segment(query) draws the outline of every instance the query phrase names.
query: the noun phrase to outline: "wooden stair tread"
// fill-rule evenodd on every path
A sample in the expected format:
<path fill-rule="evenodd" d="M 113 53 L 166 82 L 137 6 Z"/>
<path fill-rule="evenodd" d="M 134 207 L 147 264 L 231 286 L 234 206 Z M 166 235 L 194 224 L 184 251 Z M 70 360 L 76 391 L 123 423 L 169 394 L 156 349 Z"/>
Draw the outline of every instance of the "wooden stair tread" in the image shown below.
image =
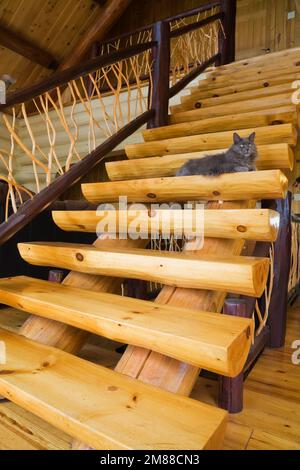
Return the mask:
<path fill-rule="evenodd" d="M 186 152 L 193 152 L 207 150 L 223 149 L 233 145 L 233 131 L 226 131 L 222 132 L 202 134 L 141 143 L 126 145 L 125 150 L 128 159 L 152 156 L 162 156 L 168 154 L 178 154 Z M 283 143 L 287 143 L 291 145 L 296 145 L 297 141 L 297 129 L 290 123 L 271 126 L 249 128 L 245 129 L 236 129 L 240 136 L 245 137 L 249 136 L 252 132 L 256 133 L 255 141 L 257 145 Z"/>
<path fill-rule="evenodd" d="M 0 394 L 72 436 L 81 440 L 95 449 L 204 449 L 219 448 L 224 434 L 226 422 L 226 412 L 222 410 L 189 398 L 180 396 L 143 383 L 89 362 L 57 349 L 34 342 L 16 334 L 0 329 L 0 339 L 6 343 L 7 363 L 0 366 Z"/>
<path fill-rule="evenodd" d="M 280 94 L 287 93 L 291 93 L 292 88 L 290 83 L 285 83 L 279 85 L 264 87 L 260 89 L 247 90 L 221 96 L 217 96 L 210 98 L 200 98 L 192 94 L 188 97 L 182 97 L 181 103 L 173 107 L 173 111 L 181 111 L 198 108 L 202 108 L 235 102 L 238 101 L 243 101 L 251 99 L 257 99 L 262 97 L 273 96 Z"/>
<path fill-rule="evenodd" d="M 239 83 L 233 84 L 214 85 L 213 87 L 208 87 L 204 85 L 204 80 L 199 80 L 197 85 L 189 88 L 190 94 L 182 97 L 182 101 L 187 101 L 191 96 L 195 97 L 199 99 L 212 98 L 218 96 L 225 96 L 229 94 L 233 94 L 245 91 L 257 89 L 257 90 L 282 84 L 291 84 L 295 80 L 300 79 L 300 70 L 298 73 L 284 74 L 277 77 L 273 77 L 271 72 L 270 77 L 266 77 L 262 79 L 258 78 L 252 81 L 244 80 Z"/>
<path fill-rule="evenodd" d="M 265 258 L 258 258 L 238 256 L 225 257 L 212 255 L 202 256 L 197 257 L 191 252 L 181 253 L 142 249 L 100 249 L 89 245 L 66 243 L 29 242 L 18 244 L 19 251 L 23 259 L 32 264 L 42 266 L 53 266 L 93 274 L 104 274 L 108 276 L 142 279 L 169 285 L 190 288 L 219 290 L 260 297 L 265 287 L 269 270 L 269 260 Z"/>
<path fill-rule="evenodd" d="M 120 196 L 127 196 L 129 202 L 165 202 L 167 201 L 216 200 L 267 199 L 284 198 L 288 185 L 288 181 L 284 174 L 279 170 L 266 170 L 262 171 L 240 173 L 224 174 L 217 177 L 197 176 L 172 177 L 168 178 L 156 178 L 132 180 L 82 184 L 82 191 L 86 199 L 93 203 L 109 202 L 118 201 Z"/>
<path fill-rule="evenodd" d="M 40 316 L 65 323 L 80 329 L 104 336 L 113 340 L 147 348 L 194 365 L 225 375 L 234 376 L 241 371 L 245 363 L 251 344 L 252 320 L 207 312 L 196 311 L 156 304 L 149 301 L 134 299 L 113 294 L 96 292 L 23 276 L 0 280 L 0 302 L 10 306 Z"/>
<path fill-rule="evenodd" d="M 196 135 L 204 133 L 210 133 L 222 131 L 228 131 L 232 130 L 266 126 L 277 124 L 282 124 L 291 123 L 297 126 L 298 122 L 297 112 L 294 105 L 284 107 L 280 107 L 276 109 L 266 109 L 245 113 L 217 117 L 173 124 L 167 126 L 150 129 L 146 129 L 142 131 L 144 139 L 146 142 L 179 137 L 185 137 L 191 135 Z"/>
<path fill-rule="evenodd" d="M 217 106 L 213 106 L 201 109 L 195 109 L 188 111 L 173 112 L 171 107 L 170 123 L 175 123 L 184 122 L 223 116 L 250 112 L 267 109 L 273 109 L 284 106 L 291 106 L 291 90 L 290 92 L 269 97 L 258 98 L 254 100 L 246 100 L 238 102 L 223 104 Z"/>
<path fill-rule="evenodd" d="M 53 221 L 63 230 L 96 233 L 99 222 L 103 221 L 107 224 L 107 228 L 111 227 L 114 232 L 116 227 L 117 233 L 132 233 L 134 221 L 137 219 L 141 233 L 150 236 L 150 234 L 172 234 L 177 233 L 182 230 L 182 221 L 185 221 L 184 231 L 186 235 L 194 235 L 196 228 L 194 215 L 188 218 L 184 214 L 184 210 L 176 209 L 165 210 L 165 209 L 153 211 L 146 210 L 132 211 L 114 211 L 108 210 L 101 213 L 95 211 L 52 211 Z M 218 210 L 209 209 L 204 211 L 203 223 L 204 237 L 232 238 L 238 238 L 250 240 L 265 241 L 276 241 L 279 224 L 279 217 L 277 212 L 269 209 L 256 209 Z M 191 223 L 187 226 L 187 220 Z M 189 211 L 194 213 L 194 210 Z"/>
<path fill-rule="evenodd" d="M 215 155 L 226 151 L 226 148 L 220 149 L 206 150 L 197 152 L 173 154 L 167 155 L 141 158 L 106 162 L 106 170 L 111 181 L 115 181 L 133 179 L 141 179 L 163 177 L 175 176 L 178 169 L 187 161 L 191 159 L 197 159 L 202 158 L 208 155 Z M 257 145 L 258 156 L 256 166 L 258 170 L 282 169 L 289 170 L 293 170 L 295 159 L 294 151 L 288 144 L 280 143 L 281 144 Z"/>

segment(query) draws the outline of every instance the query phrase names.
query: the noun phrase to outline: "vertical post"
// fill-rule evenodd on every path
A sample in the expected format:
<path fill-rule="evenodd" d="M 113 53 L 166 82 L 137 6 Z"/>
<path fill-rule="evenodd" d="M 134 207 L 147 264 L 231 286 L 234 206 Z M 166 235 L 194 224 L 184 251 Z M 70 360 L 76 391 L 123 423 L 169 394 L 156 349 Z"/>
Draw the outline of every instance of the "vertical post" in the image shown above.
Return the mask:
<path fill-rule="evenodd" d="M 99 42 L 95 42 L 92 44 L 90 58 L 95 58 L 99 56 L 100 52 L 100 44 Z M 90 98 L 93 94 L 94 84 L 87 76 L 88 95 Z M 92 75 L 95 80 L 96 74 L 97 73 L 93 73 Z"/>
<path fill-rule="evenodd" d="M 223 31 L 220 31 L 219 36 L 219 52 L 221 56 L 219 63 L 219 65 L 223 65 L 235 61 L 235 41 L 236 19 L 236 0 L 221 0 L 221 11 L 223 12 L 224 16 L 222 23 L 223 25 Z"/>
<path fill-rule="evenodd" d="M 155 112 L 154 116 L 148 124 L 148 128 L 160 127 L 168 124 L 169 85 L 170 63 L 170 26 L 168 21 L 159 21 L 154 24 L 153 29 L 153 41 L 157 42 L 156 47 L 155 45 L 152 52 L 153 64 L 153 70 L 152 81 L 153 85 L 152 96 L 152 108 Z"/>
<path fill-rule="evenodd" d="M 219 407 L 225 409 L 230 413 L 237 413 L 242 411 L 243 407 L 243 386 L 244 374 L 242 371 L 239 375 L 233 378 L 221 376 L 219 376 L 219 386 L 218 403 Z M 223 311 L 225 314 L 247 318 L 251 318 L 254 305 L 253 299 L 249 298 L 234 298 L 225 300 Z"/>
<path fill-rule="evenodd" d="M 291 251 L 291 193 L 289 192 L 285 199 L 280 199 L 269 201 L 262 201 L 262 207 L 276 210 L 280 215 L 280 225 L 277 239 L 274 245 L 274 268 L 273 289 L 269 307 L 269 314 L 268 323 L 270 330 L 270 336 L 268 346 L 274 348 L 282 347 L 285 342 L 286 325 L 288 301 L 288 285 L 290 269 Z"/>

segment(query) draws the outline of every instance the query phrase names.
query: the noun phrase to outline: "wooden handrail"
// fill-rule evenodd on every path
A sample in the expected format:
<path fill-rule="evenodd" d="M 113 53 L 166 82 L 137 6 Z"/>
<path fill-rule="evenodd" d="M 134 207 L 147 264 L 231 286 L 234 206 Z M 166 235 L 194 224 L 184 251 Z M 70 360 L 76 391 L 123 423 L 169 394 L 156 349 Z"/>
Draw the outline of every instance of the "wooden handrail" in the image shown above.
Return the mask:
<path fill-rule="evenodd" d="M 198 29 L 207 25 L 215 21 L 220 20 L 224 18 L 224 12 L 220 12 L 216 14 L 209 17 L 193 23 L 188 24 L 170 32 L 170 37 L 172 38 L 180 36 L 185 34 L 196 29 Z"/>
<path fill-rule="evenodd" d="M 201 6 L 176 15 L 164 18 L 160 21 L 165 22 L 170 22 L 184 18 L 190 17 L 198 14 L 203 13 L 213 8 L 222 6 L 220 0 L 214 1 Z M 105 44 L 109 44 L 114 42 L 139 33 L 153 28 L 156 22 L 137 28 L 132 31 L 123 33 L 119 35 L 114 36 L 103 41 L 101 41 L 100 46 L 104 46 Z"/>
<path fill-rule="evenodd" d="M 10 216 L 7 222 L 3 222 L 0 226 L 0 246 L 4 243 L 26 225 L 34 218 L 45 209 L 63 193 L 68 188 L 85 176 L 91 169 L 102 161 L 108 153 L 152 118 L 154 113 L 154 110 L 148 110 L 135 119 L 118 131 L 112 136 L 99 145 L 96 149 L 79 162 L 73 165 L 67 172 L 56 179 L 47 187 L 37 194 L 31 199 L 27 201 L 20 207 L 16 213 Z"/>
<path fill-rule="evenodd" d="M 57 87 L 65 84 L 71 80 L 74 80 L 80 77 L 96 70 L 99 68 L 111 65 L 121 60 L 129 58 L 154 47 L 157 43 L 154 41 L 148 41 L 150 42 L 134 45 L 115 52 L 94 58 L 62 71 L 57 72 L 46 79 L 36 84 L 11 94 L 7 96 L 6 104 L 0 106 L 0 112 L 11 106 L 25 102 Z"/>

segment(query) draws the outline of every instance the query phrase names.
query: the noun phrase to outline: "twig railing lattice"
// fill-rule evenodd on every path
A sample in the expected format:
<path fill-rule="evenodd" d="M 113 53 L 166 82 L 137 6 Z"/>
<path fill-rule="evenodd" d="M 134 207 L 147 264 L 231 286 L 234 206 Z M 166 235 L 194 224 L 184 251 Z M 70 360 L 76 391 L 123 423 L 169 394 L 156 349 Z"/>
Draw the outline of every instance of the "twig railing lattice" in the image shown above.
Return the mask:
<path fill-rule="evenodd" d="M 43 81 L 8 96 L 6 105 L 0 105 L 0 128 L 0 139 L 5 134 L 0 150 L 0 179 L 7 190 L 1 191 L 7 194 L 5 205 L 7 222 L 3 222 L 0 227 L 0 244 L 4 242 L 33 219 L 39 213 L 85 175 L 109 153 L 146 123 L 150 127 L 166 125 L 168 121 L 168 99 L 175 95 L 209 66 L 223 64 L 234 60 L 234 42 L 235 2 L 231 0 L 220 0 L 172 17 L 102 43 L 99 55 L 85 62 L 53 74 Z M 180 48 L 185 48 L 184 55 Z"/>
<path fill-rule="evenodd" d="M 112 136 L 123 127 L 142 114 L 151 107 L 152 76 L 151 71 L 151 47 L 139 54 L 120 60 L 68 81 L 29 100 L 10 106 L 10 114 L 1 115 L 2 125 L 9 135 L 9 146 L 5 149 L 0 149 L 0 156 L 2 167 L 0 178 L 8 184 L 6 207 L 6 218 L 8 217 L 10 204 L 14 212 L 18 210 L 18 205 L 24 201 L 24 195 L 31 197 L 45 187 L 50 185 L 54 178 L 67 172 L 71 166 L 96 149 L 99 144 Z M 20 163 L 32 176 L 31 191 L 22 186 L 18 180 L 18 168 Z M 141 85 L 141 77 L 146 69 L 149 77 L 148 84 L 149 94 L 144 92 Z M 134 86 L 127 79 L 128 67 L 135 82 Z M 103 83 L 111 92 L 102 93 Z M 92 88 L 88 85 L 92 82 Z"/>

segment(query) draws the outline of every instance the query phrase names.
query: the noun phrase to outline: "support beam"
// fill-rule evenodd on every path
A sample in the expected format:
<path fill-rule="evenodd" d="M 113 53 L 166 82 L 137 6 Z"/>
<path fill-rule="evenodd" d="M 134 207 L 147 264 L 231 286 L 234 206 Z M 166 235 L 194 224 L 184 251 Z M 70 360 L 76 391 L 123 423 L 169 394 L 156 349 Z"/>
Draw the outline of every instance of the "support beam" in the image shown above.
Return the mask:
<path fill-rule="evenodd" d="M 58 64 L 54 57 L 48 52 L 35 45 L 19 35 L 19 34 L 13 32 L 0 24 L 0 45 L 5 47 L 26 58 L 33 62 L 42 66 L 49 69 L 56 69 L 58 66 Z"/>
<path fill-rule="evenodd" d="M 59 68 L 61 70 L 67 69 L 67 68 L 79 63 L 86 55 L 94 42 L 102 40 L 121 16 L 132 0 L 111 0 L 104 3 L 104 5 L 99 7 L 99 13 L 95 19 L 94 23 L 90 27 L 84 37 L 81 37 L 69 55 L 64 59 Z"/>

